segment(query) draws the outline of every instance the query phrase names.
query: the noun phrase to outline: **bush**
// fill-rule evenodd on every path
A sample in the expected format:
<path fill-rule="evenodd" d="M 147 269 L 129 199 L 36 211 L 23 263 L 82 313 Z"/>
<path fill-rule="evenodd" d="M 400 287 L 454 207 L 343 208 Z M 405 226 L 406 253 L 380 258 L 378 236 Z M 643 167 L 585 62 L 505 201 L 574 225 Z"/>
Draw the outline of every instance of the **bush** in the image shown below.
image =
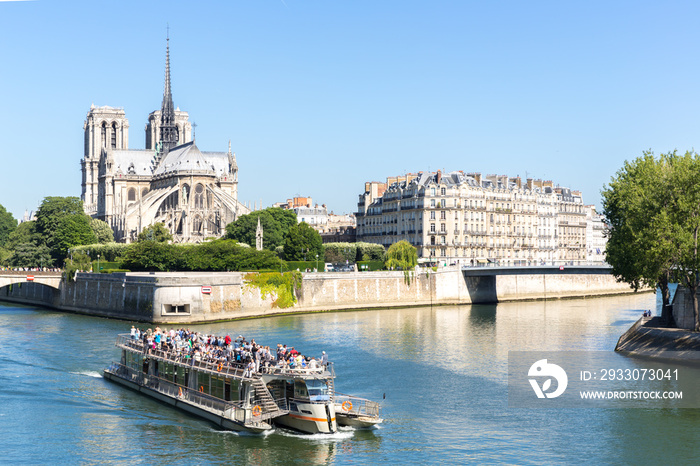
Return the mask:
<path fill-rule="evenodd" d="M 287 272 L 282 274 L 278 272 L 254 273 L 245 274 L 244 280 L 245 286 L 251 286 L 260 289 L 263 299 L 272 293 L 276 293 L 277 299 L 272 303 L 272 307 L 283 308 L 292 307 L 297 301 L 296 294 L 301 285 L 301 273 L 295 272 Z"/>
<path fill-rule="evenodd" d="M 89 251 L 92 258 L 96 259 L 98 254 L 100 254 L 100 259 L 106 262 L 118 262 L 132 245 L 121 243 L 111 242 L 111 243 L 76 246 L 71 249 L 72 251 L 86 253 Z"/>

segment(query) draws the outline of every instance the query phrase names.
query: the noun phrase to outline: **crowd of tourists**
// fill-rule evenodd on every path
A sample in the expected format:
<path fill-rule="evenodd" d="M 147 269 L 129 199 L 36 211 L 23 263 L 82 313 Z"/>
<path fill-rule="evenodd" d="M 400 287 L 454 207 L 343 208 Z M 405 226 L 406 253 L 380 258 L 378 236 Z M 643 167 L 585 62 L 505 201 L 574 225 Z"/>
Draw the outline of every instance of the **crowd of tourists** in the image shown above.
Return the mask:
<path fill-rule="evenodd" d="M 132 340 L 140 342 L 146 355 L 161 351 L 168 358 L 177 361 L 205 362 L 213 364 L 220 371 L 227 367 L 243 369 L 243 377 L 252 377 L 254 373 L 277 371 L 289 371 L 323 372 L 328 362 L 325 350 L 320 358 L 308 357 L 301 354 L 293 347 L 289 347 L 285 344 L 277 344 L 276 349 L 256 343 L 255 339 L 247 340 L 241 335 L 235 338 L 228 335 L 223 336 L 207 335 L 187 329 L 162 329 L 158 327 L 144 331 L 132 325 L 130 335 Z"/>
<path fill-rule="evenodd" d="M 0 271 L 23 272 L 61 272 L 62 269 L 54 267 L 10 267 L 0 266 Z"/>

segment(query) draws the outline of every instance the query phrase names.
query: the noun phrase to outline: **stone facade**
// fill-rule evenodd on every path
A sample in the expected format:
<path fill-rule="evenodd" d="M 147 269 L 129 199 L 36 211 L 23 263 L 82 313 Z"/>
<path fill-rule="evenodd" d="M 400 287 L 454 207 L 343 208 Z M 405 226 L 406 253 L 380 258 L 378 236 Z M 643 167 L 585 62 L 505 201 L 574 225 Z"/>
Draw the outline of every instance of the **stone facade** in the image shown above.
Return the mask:
<path fill-rule="evenodd" d="M 82 198 L 87 215 L 106 221 L 113 229 L 117 241 L 132 242 L 144 228 L 158 222 L 163 223 L 177 242 L 199 242 L 209 237 L 219 237 L 225 233 L 225 226 L 250 210 L 238 202 L 238 167 L 229 142 L 228 152 L 201 152 L 192 138 L 192 129 L 187 112 L 173 107 L 170 85 L 169 46 L 166 53 L 166 82 L 162 108 L 150 113 L 145 130 L 146 148 L 141 150 L 129 149 L 129 122 L 123 109 L 106 106 L 90 108 L 84 126 L 84 156 L 81 161 L 82 175 Z"/>
<path fill-rule="evenodd" d="M 493 263 L 503 265 L 582 264 L 586 262 L 586 210 L 580 192 L 556 186 L 550 181 L 528 179 L 524 184 L 520 178 L 476 173 L 453 172 L 444 174 L 439 171 L 435 173 L 422 172 L 387 179 L 386 183 L 372 182 L 365 183 L 365 192 L 359 196 L 357 219 L 357 240 L 381 244 L 386 247 L 401 240 L 407 240 L 418 249 L 419 262 L 474 265 Z"/>

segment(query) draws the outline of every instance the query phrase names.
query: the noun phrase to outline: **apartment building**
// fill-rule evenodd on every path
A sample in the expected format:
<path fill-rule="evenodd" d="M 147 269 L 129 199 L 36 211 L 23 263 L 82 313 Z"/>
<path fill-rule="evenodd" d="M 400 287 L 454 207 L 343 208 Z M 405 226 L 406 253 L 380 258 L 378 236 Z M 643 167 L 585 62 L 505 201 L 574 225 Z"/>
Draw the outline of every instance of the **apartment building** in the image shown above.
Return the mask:
<path fill-rule="evenodd" d="M 518 177 L 514 177 L 458 172 L 443 173 L 439 172 L 423 172 L 388 178 L 386 182 L 366 182 L 364 193 L 359 196 L 357 219 L 357 240 L 378 243 L 386 247 L 401 240 L 406 240 L 415 246 L 421 263 L 480 265 L 491 263 L 502 265 L 578 264 L 586 262 L 586 211 L 580 192 L 556 186 L 550 181 L 528 179 L 524 182 Z"/>

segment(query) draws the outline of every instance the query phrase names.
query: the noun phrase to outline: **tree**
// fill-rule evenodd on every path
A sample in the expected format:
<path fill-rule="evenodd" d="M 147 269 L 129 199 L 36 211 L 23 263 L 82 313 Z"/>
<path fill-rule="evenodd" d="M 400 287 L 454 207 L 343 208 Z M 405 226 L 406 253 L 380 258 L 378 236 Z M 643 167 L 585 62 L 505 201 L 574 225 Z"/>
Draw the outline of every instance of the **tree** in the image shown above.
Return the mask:
<path fill-rule="evenodd" d="M 11 266 L 18 267 L 50 267 L 54 265 L 54 262 L 49 249 L 46 245 L 38 245 L 31 243 L 21 243 L 16 245 L 8 261 Z"/>
<path fill-rule="evenodd" d="M 324 260 L 323 246 L 321 237 L 317 231 L 304 222 L 301 222 L 291 227 L 287 233 L 284 244 L 284 252 L 285 260 L 290 261 L 315 260 L 318 254 L 318 260 Z"/>
<path fill-rule="evenodd" d="M 98 243 L 104 244 L 114 242 L 114 235 L 112 229 L 107 222 L 94 218 L 90 220 L 90 225 L 97 239 Z"/>
<path fill-rule="evenodd" d="M 4 246 L 9 236 L 17 227 L 17 222 L 11 213 L 6 211 L 4 206 L 0 205 L 0 247 Z"/>
<path fill-rule="evenodd" d="M 408 241 L 402 240 L 390 246 L 386 254 L 385 267 L 389 269 L 400 269 L 405 271 L 409 271 L 415 268 L 417 264 L 417 251 L 415 247 L 411 245 Z"/>
<path fill-rule="evenodd" d="M 690 293 L 692 302 L 695 326 L 694 331 L 700 331 L 700 317 L 697 294 L 699 285 L 700 263 L 699 239 L 700 233 L 700 185 L 698 181 L 700 177 L 700 156 L 693 152 L 687 152 L 682 156 L 678 156 L 674 153 L 670 158 L 671 174 L 667 187 L 670 197 L 668 209 L 657 216 L 664 231 L 668 231 L 674 254 L 674 268 L 675 276 L 679 283 L 687 288 Z"/>
<path fill-rule="evenodd" d="M 66 258 L 69 249 L 75 246 L 92 244 L 98 242 L 90 223 L 91 218 L 83 213 L 66 215 L 60 219 L 53 235 L 53 246 L 51 249 L 53 257 Z"/>
<path fill-rule="evenodd" d="M 263 245 L 264 249 L 274 251 L 276 247 L 284 244 L 285 237 L 289 229 L 297 223 L 296 214 L 292 211 L 279 208 L 268 208 L 261 211 L 257 211 L 241 216 L 235 221 L 226 226 L 227 233 L 226 238 L 235 240 L 239 242 L 254 246 L 258 219 L 259 217 L 263 232 Z"/>
<path fill-rule="evenodd" d="M 63 260 L 69 247 L 76 245 L 83 244 L 91 237 L 95 243 L 96 239 L 90 227 L 90 218 L 84 213 L 82 201 L 76 197 L 45 197 L 36 214 L 36 230 L 40 235 L 40 243 L 48 246 L 55 261 Z M 62 224 L 60 237 L 56 236 L 62 223 L 66 218 L 71 218 Z M 80 229 L 74 232 L 70 231 L 71 225 Z"/>
<path fill-rule="evenodd" d="M 122 267 L 131 270 L 164 271 L 173 270 L 179 259 L 178 254 L 181 250 L 175 245 L 170 244 L 153 240 L 146 240 L 130 245 L 125 254 L 122 263 Z"/>
<path fill-rule="evenodd" d="M 700 230 L 700 188 L 696 181 L 700 175 L 700 160 L 696 153 L 688 152 L 681 157 L 674 151 L 656 158 L 653 153 L 647 152 L 632 162 L 627 162 L 603 191 L 604 214 L 610 227 L 606 249 L 606 261 L 611 265 L 613 274 L 619 280 L 630 284 L 635 290 L 642 286 L 659 287 L 662 293 L 663 310 L 661 315 L 665 321 L 671 323 L 669 282 L 674 279 L 688 288 L 693 301 L 696 330 L 700 330 L 697 297 L 698 284 L 697 280 L 700 264 L 697 247 Z"/>
<path fill-rule="evenodd" d="M 36 214 L 36 221 L 37 231 L 41 234 L 47 237 L 51 236 L 57 227 L 60 219 L 68 215 L 84 214 L 83 205 L 82 201 L 76 197 L 45 197 Z"/>
<path fill-rule="evenodd" d="M 166 243 L 172 241 L 172 234 L 168 231 L 163 223 L 156 223 L 143 229 L 139 235 L 137 241 L 139 242 L 150 241 L 154 241 L 160 243 Z"/>
<path fill-rule="evenodd" d="M 37 245 L 42 243 L 41 236 L 37 231 L 35 221 L 27 221 L 19 224 L 9 235 L 5 245 L 8 250 L 14 250 L 19 244 L 28 243 Z"/>

